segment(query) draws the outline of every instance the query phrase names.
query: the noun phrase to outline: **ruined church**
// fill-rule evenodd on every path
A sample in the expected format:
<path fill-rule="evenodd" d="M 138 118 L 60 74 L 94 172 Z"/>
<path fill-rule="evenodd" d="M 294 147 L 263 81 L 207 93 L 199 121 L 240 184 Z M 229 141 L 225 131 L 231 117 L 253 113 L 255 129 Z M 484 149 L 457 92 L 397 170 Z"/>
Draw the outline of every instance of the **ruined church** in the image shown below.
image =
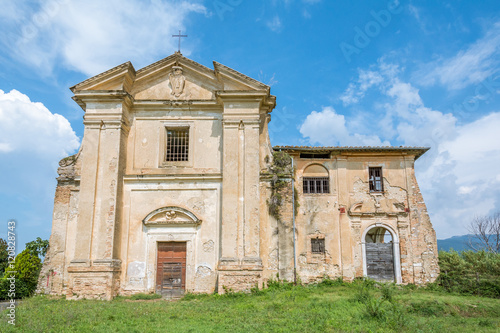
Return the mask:
<path fill-rule="evenodd" d="M 268 134 L 268 127 L 276 101 L 268 86 L 217 62 L 210 69 L 177 53 L 138 70 L 128 62 L 86 80 L 72 87 L 73 99 L 84 111 L 84 134 L 79 153 L 61 160 L 55 198 L 50 245 L 39 280 L 38 292 L 65 296 L 72 299 L 87 298 L 111 299 L 117 295 L 154 292 L 166 295 L 181 295 L 186 292 L 205 293 L 247 290 L 277 277 L 292 281 L 295 273 L 302 283 L 314 283 L 326 277 L 350 280 L 361 277 L 406 284 L 424 284 L 435 280 L 438 274 L 436 237 L 415 177 L 414 163 L 429 148 L 415 147 L 336 147 L 272 146 Z M 294 168 L 280 175 L 272 174 L 277 155 L 293 159 Z M 279 177 L 281 187 L 277 190 L 275 177 Z"/>

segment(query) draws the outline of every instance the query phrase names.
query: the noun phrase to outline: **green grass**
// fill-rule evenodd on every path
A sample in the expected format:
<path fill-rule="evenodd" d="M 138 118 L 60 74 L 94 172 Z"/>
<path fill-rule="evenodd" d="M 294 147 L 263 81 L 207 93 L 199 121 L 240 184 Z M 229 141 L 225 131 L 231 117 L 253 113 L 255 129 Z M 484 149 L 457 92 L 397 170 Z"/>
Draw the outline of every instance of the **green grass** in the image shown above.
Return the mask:
<path fill-rule="evenodd" d="M 425 332 L 500 332 L 500 299 L 453 295 L 442 292 L 387 285 L 383 286 L 365 282 L 346 284 L 329 280 L 318 285 L 306 287 L 275 283 L 267 290 L 253 290 L 252 294 L 233 293 L 226 295 L 189 295 L 178 301 L 152 300 L 142 300 L 134 301 L 129 298 L 119 298 L 110 302 L 89 300 L 71 301 L 38 296 L 23 301 L 17 308 L 15 328 L 7 323 L 6 312 L 1 313 L 0 332 L 214 332 Z"/>

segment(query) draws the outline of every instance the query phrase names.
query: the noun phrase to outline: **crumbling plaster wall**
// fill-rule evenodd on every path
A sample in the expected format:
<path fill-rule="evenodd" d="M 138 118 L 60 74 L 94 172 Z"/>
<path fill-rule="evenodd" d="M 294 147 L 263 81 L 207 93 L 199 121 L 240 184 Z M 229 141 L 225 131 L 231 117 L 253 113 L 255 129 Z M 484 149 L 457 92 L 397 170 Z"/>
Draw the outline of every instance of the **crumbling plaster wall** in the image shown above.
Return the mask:
<path fill-rule="evenodd" d="M 191 181 L 185 180 L 181 182 L 175 181 L 147 182 L 139 181 L 127 181 L 125 188 L 125 200 L 122 241 L 126 246 L 122 247 L 121 256 L 123 264 L 122 271 L 122 294 L 130 294 L 140 292 L 154 292 L 156 283 L 156 268 L 157 242 L 181 241 L 187 243 L 186 278 L 186 290 L 190 292 L 202 292 L 209 293 L 213 292 L 216 284 L 216 272 L 219 250 L 219 224 L 220 212 L 218 201 L 220 194 L 220 182 L 206 181 Z M 200 225 L 196 226 L 148 226 L 144 225 L 143 220 L 149 213 L 159 208 L 173 206 L 183 208 L 191 212 L 201 220 Z"/>
<path fill-rule="evenodd" d="M 83 147 L 80 147 L 79 153 L 63 159 L 59 163 L 58 173 L 59 175 L 55 194 L 53 216 L 52 230 L 49 242 L 50 246 L 44 260 L 42 268 L 39 277 L 37 293 L 57 295 L 65 294 L 68 284 L 68 275 L 66 267 L 68 266 L 71 259 L 67 254 L 74 252 L 74 242 L 68 241 L 75 232 L 75 225 L 78 214 L 79 192 L 79 183 L 78 179 L 80 175 L 81 165 L 81 159 L 80 157 L 83 153 Z"/>
<path fill-rule="evenodd" d="M 364 275 L 364 262 L 362 248 L 362 235 L 368 229 L 376 225 L 384 227 L 393 232 L 398 242 L 397 247 L 399 260 L 397 278 L 403 283 L 412 283 L 421 284 L 434 281 L 438 274 L 436 242 L 435 235 L 414 176 L 413 164 L 407 156 L 380 156 L 347 157 L 345 165 L 347 179 L 344 189 L 336 179 L 338 172 L 335 160 L 302 160 L 295 156 L 297 165 L 296 180 L 300 206 L 296 217 L 297 233 L 297 268 L 299 278 L 304 282 L 318 281 L 325 276 L 333 278 L 341 276 L 348 280 Z M 282 278 L 293 279 L 293 239 L 291 234 L 292 218 L 292 208 L 291 199 L 287 199 L 283 208 L 283 218 L 281 222 L 275 221 L 272 228 L 275 248 L 270 248 L 269 253 L 279 253 L 279 271 Z M 330 183 L 330 194 L 304 194 L 302 190 L 302 175 L 305 168 L 313 164 L 320 164 L 328 168 Z M 368 181 L 368 166 L 382 166 L 384 171 L 383 177 L 384 193 L 370 193 Z M 311 254 L 310 238 L 325 238 L 325 255 Z M 291 184 L 284 194 L 287 198 L 291 198 Z M 345 208 L 345 213 L 341 213 L 340 208 Z"/>

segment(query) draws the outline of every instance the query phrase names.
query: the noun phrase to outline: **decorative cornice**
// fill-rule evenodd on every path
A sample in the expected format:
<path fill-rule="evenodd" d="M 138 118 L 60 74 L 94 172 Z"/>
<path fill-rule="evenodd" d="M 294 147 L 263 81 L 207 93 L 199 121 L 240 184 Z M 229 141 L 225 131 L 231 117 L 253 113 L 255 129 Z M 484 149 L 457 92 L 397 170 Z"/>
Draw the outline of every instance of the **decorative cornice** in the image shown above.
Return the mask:
<path fill-rule="evenodd" d="M 75 90 L 75 95 L 71 98 L 80 105 L 85 112 L 86 110 L 86 104 L 89 102 L 125 102 L 129 106 L 133 105 L 134 99 L 128 92 L 122 90 Z"/>
<path fill-rule="evenodd" d="M 85 80 L 69 88 L 73 92 L 78 90 L 82 90 L 86 86 L 90 86 L 98 84 L 99 82 L 111 79 L 120 75 L 125 75 L 128 71 L 132 77 L 135 77 L 136 73 L 135 69 L 130 61 L 124 63 L 99 74 Z"/>
<path fill-rule="evenodd" d="M 237 79 L 243 83 L 255 89 L 263 89 L 269 94 L 271 88 L 267 85 L 241 73 L 231 68 L 221 64 L 215 61 L 213 61 L 215 72 L 217 74 L 224 74 L 230 77 Z"/>
<path fill-rule="evenodd" d="M 147 109 L 151 108 L 155 110 L 161 110 L 167 108 L 171 110 L 177 110 L 188 111 L 192 109 L 201 110 L 209 109 L 214 110 L 222 111 L 222 104 L 214 100 L 150 100 L 134 100 L 134 108 Z"/>
<path fill-rule="evenodd" d="M 151 175 L 143 174 L 130 174 L 123 177 L 124 182 L 160 182 L 165 181 L 180 180 L 211 181 L 216 181 L 218 182 L 222 180 L 222 173 L 204 173 L 202 174 L 155 174 Z"/>
<path fill-rule="evenodd" d="M 382 153 L 387 154 L 387 153 L 400 155 L 401 156 L 405 155 L 409 157 L 414 154 L 415 160 L 417 159 L 430 149 L 430 147 L 421 147 L 399 146 L 274 146 L 272 150 L 279 151 L 285 151 L 289 153 L 297 152 L 298 153 L 304 152 L 317 153 L 332 153 L 332 158 L 338 155 L 363 154 L 364 153 L 374 154 Z"/>
<path fill-rule="evenodd" d="M 353 212 L 349 210 L 348 213 L 349 216 L 357 216 L 363 218 L 368 218 L 377 216 L 378 217 L 383 216 L 392 217 L 396 217 L 401 216 L 405 217 L 409 214 L 406 212 L 387 212 L 383 211 L 371 212 Z"/>
<path fill-rule="evenodd" d="M 239 99 L 237 100 L 246 99 L 250 99 L 261 100 L 267 97 L 269 93 L 265 90 L 225 90 L 223 91 L 215 91 L 215 94 L 216 98 L 229 99 Z"/>
<path fill-rule="evenodd" d="M 154 72 L 158 69 L 165 67 L 173 63 L 178 62 L 190 66 L 194 67 L 199 70 L 203 72 L 207 75 L 215 76 L 213 70 L 190 59 L 185 57 L 179 52 L 175 52 L 175 53 L 154 63 L 144 67 L 136 71 L 137 78 L 142 78 L 150 73 Z"/>

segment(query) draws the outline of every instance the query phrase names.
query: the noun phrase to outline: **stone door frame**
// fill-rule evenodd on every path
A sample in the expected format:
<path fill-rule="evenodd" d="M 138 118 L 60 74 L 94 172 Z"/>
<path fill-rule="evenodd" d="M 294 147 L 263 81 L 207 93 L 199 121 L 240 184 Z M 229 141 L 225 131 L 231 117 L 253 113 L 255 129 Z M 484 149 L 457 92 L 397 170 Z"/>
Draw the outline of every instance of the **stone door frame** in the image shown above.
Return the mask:
<path fill-rule="evenodd" d="M 374 223 L 369 226 L 364 230 L 361 241 L 363 262 L 363 276 L 367 278 L 367 265 L 366 248 L 365 241 L 367 233 L 372 229 L 377 227 L 381 227 L 387 230 L 391 234 L 393 243 L 393 256 L 394 268 L 395 280 L 397 284 L 402 284 L 401 268 L 400 255 L 399 240 L 398 236 L 396 232 L 390 225 L 383 223 Z"/>
<path fill-rule="evenodd" d="M 156 287 L 158 243 L 165 242 L 186 242 L 186 260 L 185 291 L 187 292 L 194 289 L 195 267 L 195 250 L 197 227 L 146 227 L 150 230 L 147 231 L 147 255 L 146 266 L 147 290 L 151 292 L 155 292 Z"/>

